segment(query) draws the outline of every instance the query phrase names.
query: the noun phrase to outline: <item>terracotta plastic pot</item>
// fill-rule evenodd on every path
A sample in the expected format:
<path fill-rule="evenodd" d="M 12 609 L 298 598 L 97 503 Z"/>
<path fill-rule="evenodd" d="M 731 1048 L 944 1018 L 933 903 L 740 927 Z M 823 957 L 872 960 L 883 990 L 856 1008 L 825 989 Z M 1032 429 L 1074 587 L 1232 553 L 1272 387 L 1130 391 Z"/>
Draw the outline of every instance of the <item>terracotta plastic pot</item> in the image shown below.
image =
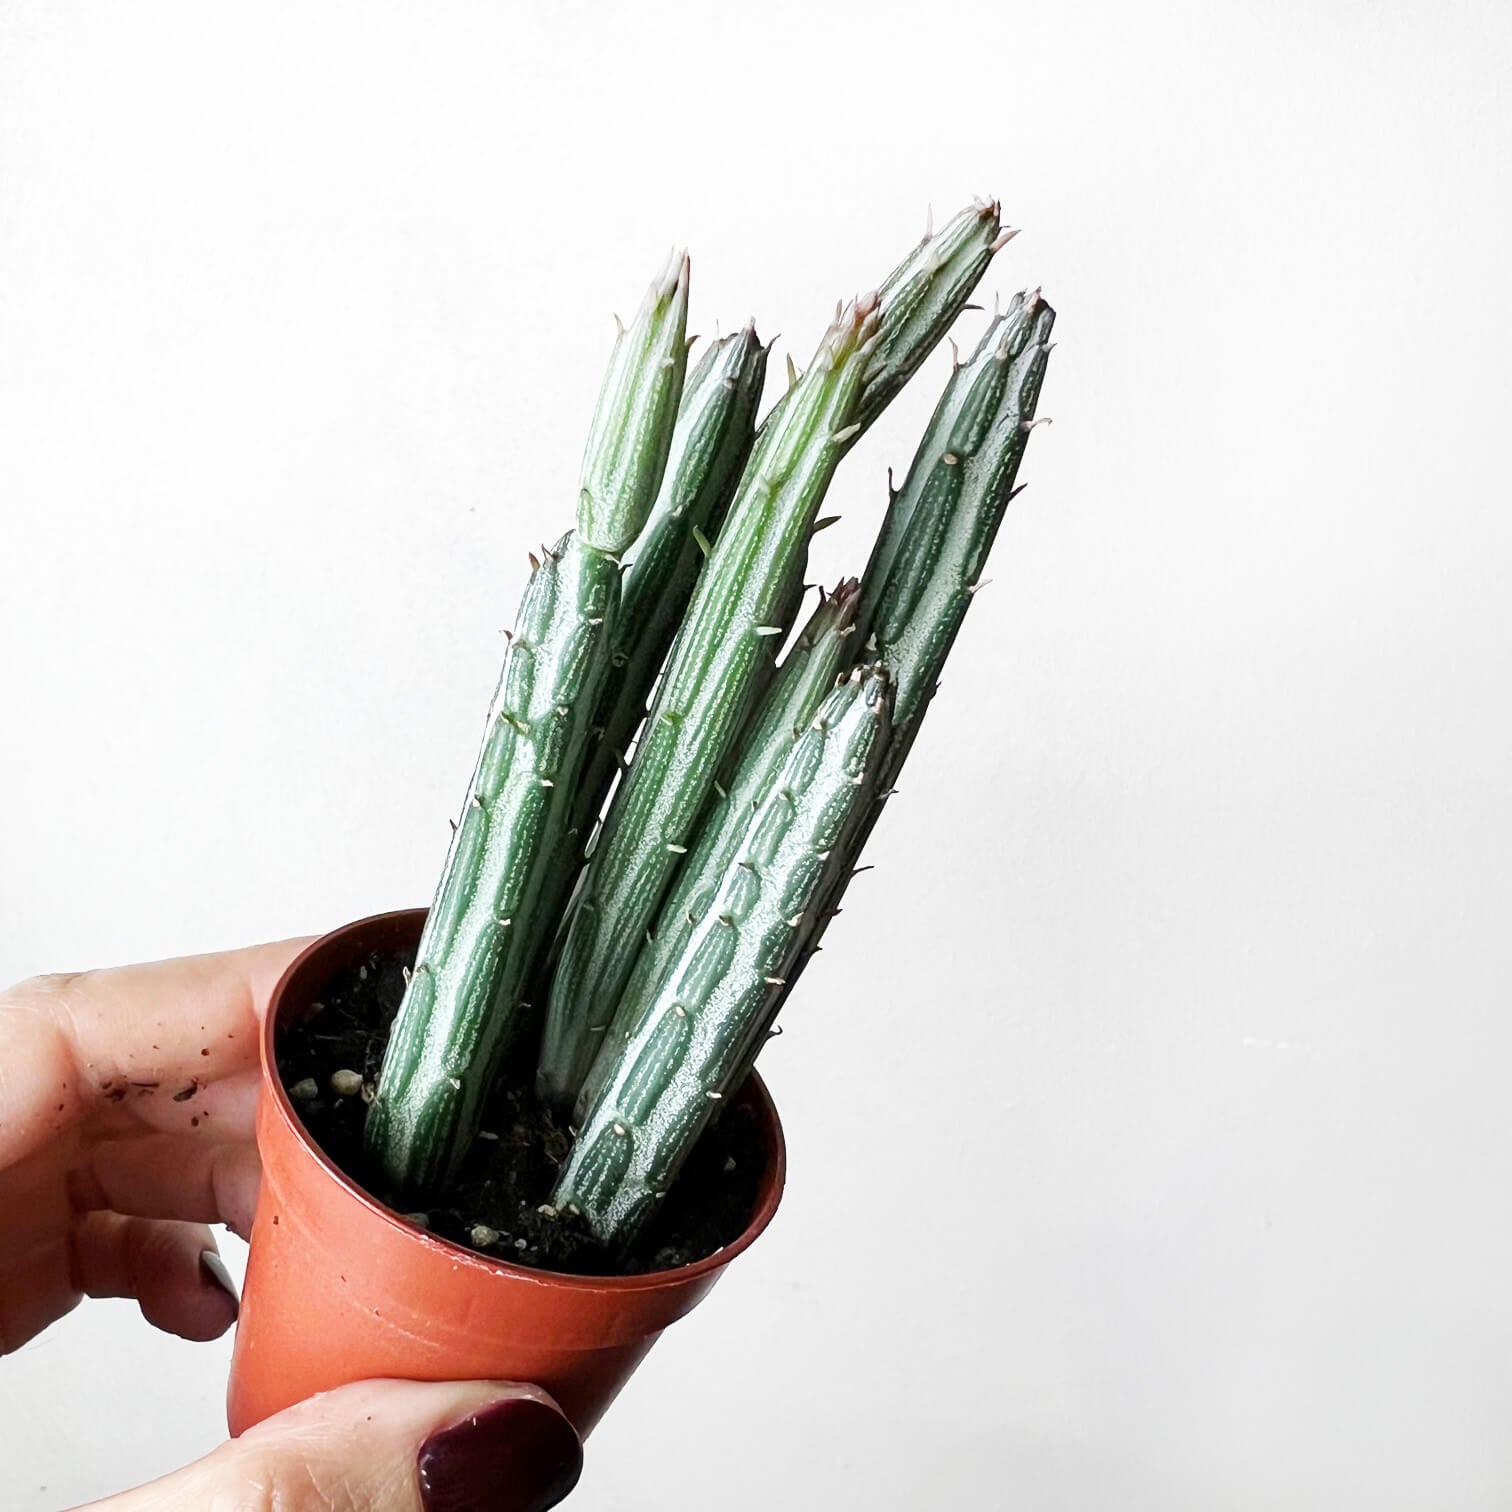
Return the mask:
<path fill-rule="evenodd" d="M 502 1379 L 531 1382 L 549 1390 L 584 1437 L 591 1430 L 664 1328 L 691 1310 L 768 1224 L 778 1205 L 784 1181 L 784 1147 L 778 1116 L 766 1090 L 754 1075 L 742 1095 L 756 1115 L 768 1156 L 752 1216 L 739 1238 L 716 1253 L 679 1269 L 625 1277 L 586 1277 L 552 1273 L 498 1262 L 412 1227 L 353 1183 L 313 1145 L 294 1113 L 278 1074 L 274 1048 L 279 1028 L 305 1014 L 333 976 L 375 951 L 413 950 L 426 912 L 410 910 L 368 918 L 323 937 L 295 959 L 275 990 L 263 1034 L 257 1134 L 264 1169 L 228 1389 L 228 1424 L 233 1435 L 313 1393 L 365 1378 Z"/>

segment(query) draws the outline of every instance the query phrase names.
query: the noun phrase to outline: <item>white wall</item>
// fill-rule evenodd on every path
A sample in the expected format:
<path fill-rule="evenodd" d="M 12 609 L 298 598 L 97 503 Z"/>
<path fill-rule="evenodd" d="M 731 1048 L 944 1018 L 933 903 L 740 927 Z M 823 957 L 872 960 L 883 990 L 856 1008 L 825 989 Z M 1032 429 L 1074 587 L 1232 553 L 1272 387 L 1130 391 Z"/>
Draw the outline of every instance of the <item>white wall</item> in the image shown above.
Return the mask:
<path fill-rule="evenodd" d="M 1507 605 L 1509 11 L 1498 4 L 655 6 L 70 6 L 0 5 L 0 697 L 0 976 L 238 944 L 427 899 L 531 545 L 568 524 L 579 448 L 612 329 L 674 239 L 692 245 L 697 329 L 752 313 L 803 362 L 834 298 L 875 280 L 936 212 L 988 191 L 1024 229 L 991 278 L 1004 291 L 1042 280 L 1062 319 L 1020 499 L 865 878 L 766 1063 L 792 1139 L 792 1187 L 772 1233 L 658 1352 L 594 1442 L 578 1508 L 1492 1508 L 1512 1500 L 1512 1143 L 1506 1094 L 1512 621 Z M 160 1472 L 217 1439 L 226 1349 L 164 1341 L 120 1303 L 90 1305 L 0 1368 L 6 1507 L 48 1509 Z M 835 488 L 846 522 L 820 539 L 824 575 L 855 567 L 944 370 L 937 360 L 848 462 Z"/>

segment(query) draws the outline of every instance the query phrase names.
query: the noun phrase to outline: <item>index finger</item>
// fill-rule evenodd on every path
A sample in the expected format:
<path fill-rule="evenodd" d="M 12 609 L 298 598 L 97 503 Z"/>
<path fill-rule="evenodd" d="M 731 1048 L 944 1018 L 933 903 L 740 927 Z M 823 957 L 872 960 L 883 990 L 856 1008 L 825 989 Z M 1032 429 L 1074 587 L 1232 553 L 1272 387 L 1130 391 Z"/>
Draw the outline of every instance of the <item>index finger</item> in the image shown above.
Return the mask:
<path fill-rule="evenodd" d="M 96 1107 L 129 1094 L 133 1088 L 160 1086 L 176 1093 L 256 1066 L 260 1018 L 276 980 L 309 940 L 301 938 L 221 953 L 90 972 L 35 978 L 0 995 L 0 1169 L 23 1158 Z"/>

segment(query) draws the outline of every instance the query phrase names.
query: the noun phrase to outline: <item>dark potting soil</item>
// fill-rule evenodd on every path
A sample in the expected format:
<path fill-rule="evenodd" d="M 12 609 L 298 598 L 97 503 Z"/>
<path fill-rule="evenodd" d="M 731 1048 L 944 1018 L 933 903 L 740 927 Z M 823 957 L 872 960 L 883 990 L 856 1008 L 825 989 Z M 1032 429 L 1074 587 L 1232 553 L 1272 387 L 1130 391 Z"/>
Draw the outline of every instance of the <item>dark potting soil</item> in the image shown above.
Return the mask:
<path fill-rule="evenodd" d="M 527 1078 L 506 1073 L 493 1090 L 478 1138 L 451 1189 L 431 1203 L 390 1193 L 363 1160 L 363 1122 L 412 957 L 376 954 L 327 983 L 314 1013 L 281 1032 L 277 1049 L 280 1074 L 307 1132 L 336 1165 L 386 1205 L 438 1235 L 490 1257 L 536 1268 L 579 1274 L 632 1274 L 672 1268 L 703 1258 L 737 1238 L 750 1218 L 766 1156 L 755 1120 L 748 1108 L 735 1104 L 708 1129 L 657 1213 L 627 1258 L 609 1256 L 577 1216 L 541 1214 L 572 1141 L 567 1131 L 535 1101 Z M 355 1089 L 345 1096 L 334 1089 L 332 1078 Z M 361 1078 L 360 1089 L 340 1072 L 356 1072 Z"/>

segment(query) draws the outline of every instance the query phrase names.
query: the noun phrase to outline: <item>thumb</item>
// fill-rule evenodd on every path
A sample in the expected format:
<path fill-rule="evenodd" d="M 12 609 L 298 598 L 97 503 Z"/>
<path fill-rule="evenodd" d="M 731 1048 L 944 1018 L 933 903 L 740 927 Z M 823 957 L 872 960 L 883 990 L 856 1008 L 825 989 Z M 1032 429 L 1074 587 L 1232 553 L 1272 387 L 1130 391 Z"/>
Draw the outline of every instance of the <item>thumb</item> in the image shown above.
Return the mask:
<path fill-rule="evenodd" d="M 421 1383 L 380 1380 L 361 1383 L 318 1395 L 267 1420 L 193 1464 L 161 1480 L 91 1505 L 90 1512 L 201 1512 L 210 1507 L 249 1512 L 539 1512 L 554 1506 L 576 1485 L 583 1459 L 578 1435 L 548 1395 L 534 1387 L 501 1383 Z"/>

